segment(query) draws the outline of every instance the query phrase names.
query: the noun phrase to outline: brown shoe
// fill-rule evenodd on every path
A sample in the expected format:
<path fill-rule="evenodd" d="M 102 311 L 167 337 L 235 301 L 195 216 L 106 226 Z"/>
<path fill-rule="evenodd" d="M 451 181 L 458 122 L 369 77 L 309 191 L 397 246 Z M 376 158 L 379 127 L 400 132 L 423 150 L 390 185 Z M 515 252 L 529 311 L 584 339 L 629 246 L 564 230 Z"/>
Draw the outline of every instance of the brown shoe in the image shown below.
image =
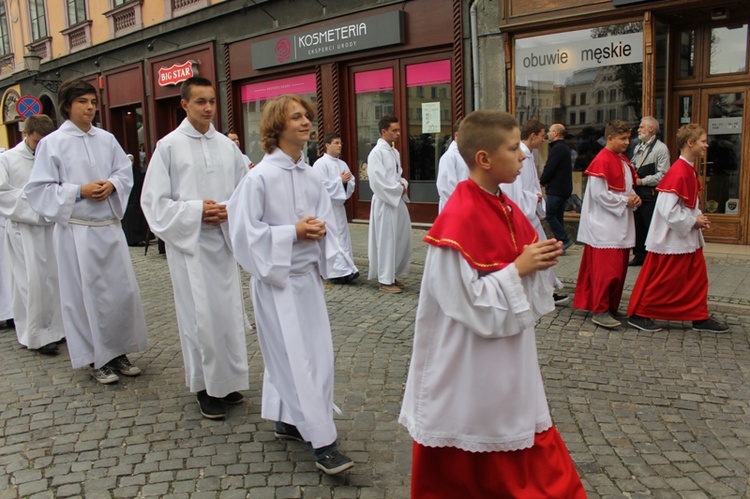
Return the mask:
<path fill-rule="evenodd" d="M 394 285 L 400 288 L 400 289 L 404 289 L 406 287 L 405 284 L 404 284 L 396 279 L 393 284 Z"/>
<path fill-rule="evenodd" d="M 403 292 L 401 288 L 394 284 L 388 285 L 384 284 L 380 284 L 379 289 L 381 291 L 392 294 L 398 294 Z"/>

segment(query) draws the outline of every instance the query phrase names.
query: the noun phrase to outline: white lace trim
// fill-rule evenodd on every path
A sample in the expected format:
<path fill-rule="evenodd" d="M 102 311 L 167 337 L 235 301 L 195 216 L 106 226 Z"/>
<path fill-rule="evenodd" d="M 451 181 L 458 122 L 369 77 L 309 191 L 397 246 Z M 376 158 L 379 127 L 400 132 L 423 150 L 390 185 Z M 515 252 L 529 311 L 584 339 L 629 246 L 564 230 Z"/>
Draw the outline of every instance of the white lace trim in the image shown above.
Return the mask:
<path fill-rule="evenodd" d="M 406 427 L 409 433 L 414 440 L 421 445 L 428 447 L 451 447 L 460 449 L 469 452 L 503 452 L 527 449 L 533 446 L 534 442 L 534 435 L 509 441 L 497 442 L 475 441 L 467 439 L 472 437 L 465 435 L 461 437 L 451 436 L 432 436 L 425 433 L 423 429 L 417 428 L 415 424 L 403 415 L 399 417 L 399 423 Z M 536 424 L 534 434 L 537 434 L 545 431 L 552 427 L 551 419 L 548 418 L 543 421 Z M 476 435 L 475 439 L 481 439 L 482 437 Z"/>

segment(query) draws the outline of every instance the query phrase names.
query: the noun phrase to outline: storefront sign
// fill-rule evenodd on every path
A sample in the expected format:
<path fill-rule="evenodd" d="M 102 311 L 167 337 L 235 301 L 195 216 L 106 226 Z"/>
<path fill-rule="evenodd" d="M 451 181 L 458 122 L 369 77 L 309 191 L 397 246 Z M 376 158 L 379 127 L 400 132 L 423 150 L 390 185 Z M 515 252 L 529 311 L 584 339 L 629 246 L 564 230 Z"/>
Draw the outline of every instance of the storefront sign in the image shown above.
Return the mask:
<path fill-rule="evenodd" d="M 730 117 L 726 118 L 712 118 L 708 120 L 708 135 L 715 135 L 738 134 L 742 134 L 742 117 Z"/>
<path fill-rule="evenodd" d="M 191 77 L 196 76 L 197 72 L 192 68 L 196 61 L 189 60 L 182 64 L 176 64 L 166 68 L 163 67 L 158 69 L 158 83 L 161 87 L 172 85 L 176 85 L 186 80 Z"/>
<path fill-rule="evenodd" d="M 598 38 L 587 40 L 516 49 L 516 73 L 520 75 L 556 71 L 566 71 L 626 64 L 639 63 L 643 61 L 643 33 L 632 33 Z"/>
<path fill-rule="evenodd" d="M 302 31 L 285 36 L 252 44 L 251 49 L 253 69 L 260 69 L 375 48 L 405 43 L 405 33 L 404 12 L 398 10 L 311 30 Z"/>

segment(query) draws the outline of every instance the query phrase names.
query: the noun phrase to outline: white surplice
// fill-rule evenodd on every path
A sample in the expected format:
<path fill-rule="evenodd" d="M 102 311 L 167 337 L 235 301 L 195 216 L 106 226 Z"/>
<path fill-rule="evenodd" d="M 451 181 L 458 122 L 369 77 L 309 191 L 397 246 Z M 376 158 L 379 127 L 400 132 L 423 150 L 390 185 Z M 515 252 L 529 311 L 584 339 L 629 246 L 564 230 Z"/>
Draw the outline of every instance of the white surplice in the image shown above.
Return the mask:
<path fill-rule="evenodd" d="M 429 246 L 416 317 L 413 351 L 399 422 L 405 426 L 415 441 L 428 447 L 454 447 L 471 452 L 510 451 L 532 447 L 535 433 L 543 432 L 552 425 L 538 361 L 534 325 L 541 316 L 553 310 L 552 290 L 543 274 L 536 272 L 521 279 L 513 263 L 493 273 L 479 275 L 455 249 Z"/>
<path fill-rule="evenodd" d="M 12 295 L 10 283 L 10 273 L 9 264 L 6 258 L 4 245 L 0 245 L 0 320 L 7 320 L 13 318 L 12 301 Z M 0 241 L 5 241 L 5 223 L 6 221 L 4 217 L 0 217 Z"/>
<path fill-rule="evenodd" d="M 539 241 L 546 241 L 547 237 L 540 219 L 546 216 L 546 203 L 543 196 L 540 198 L 542 191 L 532 153 L 525 143 L 521 142 L 520 146 L 525 156 L 519 176 L 512 184 L 500 184 L 501 190 L 517 204 L 536 231 L 539 237 Z M 548 268 L 544 271 L 550 283 L 554 288 L 561 289 L 563 285 L 552 269 Z"/>
<path fill-rule="evenodd" d="M 634 194 L 631 170 L 622 162 L 626 188 L 624 192 L 610 190 L 605 178 L 594 176 L 588 176 L 586 189 L 582 206 L 577 240 L 598 249 L 625 249 L 635 247 L 635 230 L 633 209 L 627 207 L 628 196 Z"/>
<path fill-rule="evenodd" d="M 466 180 L 469 176 L 469 170 L 458 149 L 457 143 L 454 139 L 451 143 L 446 152 L 440 157 L 436 185 L 439 196 L 439 212 L 441 212 L 459 182 Z"/>
<path fill-rule="evenodd" d="M 95 126 L 85 133 L 70 121 L 65 121 L 58 130 L 42 139 L 37 147 L 34 166 L 25 191 L 30 206 L 47 220 L 55 223 L 53 238 L 58 267 L 63 320 L 72 365 L 75 369 L 93 363 L 97 369 L 118 356 L 143 350 L 148 346 L 146 324 L 139 291 L 124 233 L 120 225 L 133 184 L 132 164 L 113 135 Z M 116 188 L 106 200 L 99 202 L 89 199 L 77 199 L 81 185 L 102 180 L 109 180 Z"/>
<path fill-rule="evenodd" d="M 381 284 L 392 285 L 398 276 L 408 274 L 412 249 L 411 225 L 410 216 L 406 204 L 409 200 L 405 192 L 409 182 L 401 176 L 403 172 L 398 151 L 381 138 L 369 154 L 367 167 L 369 184 L 373 192 L 371 204 L 368 245 L 369 269 L 368 279 L 377 279 Z"/>
<path fill-rule="evenodd" d="M 329 272 L 341 251 L 336 235 L 336 224 L 329 197 L 316 173 L 301 159 L 297 162 L 277 148 L 254 167 L 236 189 L 227 206 L 230 233 L 236 259 L 251 276 L 251 289 L 259 341 L 265 365 L 261 414 L 263 418 L 296 425 L 303 437 L 316 448 L 332 444 L 338 435 L 333 419 L 333 376 L 334 364 L 332 339 L 321 279 L 331 277 Z M 327 224 L 327 235 L 318 242 L 297 241 L 295 224 L 306 216 L 313 216 Z"/>
<path fill-rule="evenodd" d="M 353 175 L 344 185 L 340 175 L 345 172 L 351 173 L 347 163 L 326 153 L 313 164 L 313 169 L 321 178 L 324 186 L 330 197 L 338 231 L 336 235 L 343 251 L 333 266 L 332 273 L 345 276 L 359 272 L 354 262 L 352 245 L 349 231 L 345 203 L 351 196 L 355 189 L 355 179 Z"/>
<path fill-rule="evenodd" d="M 19 343 L 30 349 L 36 349 L 60 340 L 65 336 L 61 310 L 57 267 L 53 244 L 53 224 L 35 212 L 28 203 L 23 190 L 29 179 L 34 163 L 34 152 L 23 141 L 0 157 L 0 215 L 7 218 L 4 243 L 6 257 L 4 269 L 9 269 L 15 327 Z"/>
<path fill-rule="evenodd" d="M 213 126 L 204 134 L 197 131 L 185 118 L 178 128 L 159 141 L 148 166 L 141 197 L 141 205 L 152 232 L 165 242 L 172 283 L 187 385 L 191 392 L 206 390 L 210 396 L 221 398 L 232 392 L 249 389 L 244 307 L 238 266 L 233 256 L 226 222 L 217 227 L 202 223 L 203 199 L 225 204 L 248 169 L 240 151 L 229 138 L 217 132 Z"/>

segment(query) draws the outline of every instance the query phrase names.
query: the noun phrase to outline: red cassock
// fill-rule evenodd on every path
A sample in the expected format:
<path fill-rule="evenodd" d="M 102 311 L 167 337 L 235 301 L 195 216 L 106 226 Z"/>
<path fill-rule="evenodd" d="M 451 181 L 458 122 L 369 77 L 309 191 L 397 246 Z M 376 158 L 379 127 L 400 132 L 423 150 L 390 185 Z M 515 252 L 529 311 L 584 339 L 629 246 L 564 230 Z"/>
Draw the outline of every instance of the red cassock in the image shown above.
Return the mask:
<path fill-rule="evenodd" d="M 586 493 L 564 443 L 554 426 L 544 432 L 536 434 L 533 447 L 527 449 L 505 452 L 468 452 L 452 447 L 426 447 L 415 442 L 413 447 L 411 499 L 508 499 L 512 498 L 527 499 L 586 499 Z"/>

